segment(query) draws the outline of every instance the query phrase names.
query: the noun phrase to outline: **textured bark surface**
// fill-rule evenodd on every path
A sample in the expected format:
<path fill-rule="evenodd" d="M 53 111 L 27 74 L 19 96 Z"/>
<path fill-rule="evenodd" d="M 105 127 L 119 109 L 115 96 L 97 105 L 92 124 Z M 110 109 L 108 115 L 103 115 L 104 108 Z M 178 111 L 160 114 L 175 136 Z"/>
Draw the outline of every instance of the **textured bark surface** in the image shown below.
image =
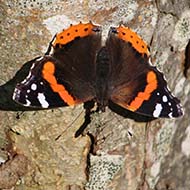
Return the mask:
<path fill-rule="evenodd" d="M 64 1 L 58 0 L 30 1 L 26 0 L 10 1 L 0 0 L 0 43 L 1 56 L 0 85 L 11 79 L 15 73 L 25 62 L 43 54 L 46 50 L 53 35 L 72 24 L 91 20 L 103 26 L 103 36 L 106 37 L 109 26 L 116 26 L 122 23 L 134 29 L 150 46 L 153 63 L 164 73 L 171 91 L 181 100 L 185 113 L 183 117 L 178 119 L 159 119 L 149 122 L 136 122 L 130 119 L 124 118 L 107 109 L 105 113 L 93 114 L 91 123 L 86 130 L 91 134 L 74 138 L 75 132 L 84 121 L 84 109 L 80 106 L 51 110 L 20 113 L 19 119 L 16 112 L 0 112 L 0 160 L 2 164 L 0 170 L 0 189 L 13 188 L 17 190 L 45 190 L 53 189 L 92 190 L 139 190 L 190 190 L 190 81 L 183 76 L 182 65 L 184 61 L 185 48 L 190 38 L 190 0 L 176 0 L 172 1 L 160 0 L 153 1 L 149 0 L 142 1 L 138 0 L 105 1 L 79 0 L 75 1 L 69 0 Z M 19 170 L 15 169 L 14 165 L 18 166 Z"/>

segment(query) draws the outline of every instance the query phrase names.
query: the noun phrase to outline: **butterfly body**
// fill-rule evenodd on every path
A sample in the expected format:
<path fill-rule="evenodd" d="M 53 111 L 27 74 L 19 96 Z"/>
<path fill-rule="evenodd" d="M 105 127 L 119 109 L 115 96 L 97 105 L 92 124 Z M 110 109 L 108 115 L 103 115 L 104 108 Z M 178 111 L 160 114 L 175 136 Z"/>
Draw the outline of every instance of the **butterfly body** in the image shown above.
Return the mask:
<path fill-rule="evenodd" d="M 108 50 L 104 47 L 98 52 L 97 56 L 96 65 L 96 87 L 95 85 L 96 91 L 96 101 L 98 104 L 98 106 L 101 111 L 105 111 L 105 107 L 108 106 L 108 101 L 110 97 L 109 98 L 110 92 L 110 87 L 109 82 L 111 69 L 110 66 L 110 60 Z"/>

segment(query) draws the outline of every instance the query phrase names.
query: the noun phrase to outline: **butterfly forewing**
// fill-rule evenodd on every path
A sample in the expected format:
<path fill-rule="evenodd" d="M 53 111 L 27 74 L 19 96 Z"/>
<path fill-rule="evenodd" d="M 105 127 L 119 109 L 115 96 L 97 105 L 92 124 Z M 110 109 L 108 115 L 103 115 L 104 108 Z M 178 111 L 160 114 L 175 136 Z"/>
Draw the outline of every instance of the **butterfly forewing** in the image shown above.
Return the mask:
<path fill-rule="evenodd" d="M 95 79 L 95 66 L 96 52 L 100 49 L 101 45 L 101 31 L 99 27 L 91 23 L 85 24 L 80 23 L 58 34 L 52 45 L 53 47 L 53 54 L 49 55 L 46 55 L 35 61 L 28 74 L 25 80 L 18 84 L 15 89 L 13 96 L 13 99 L 17 102 L 25 106 L 34 107 L 51 108 L 64 106 L 69 105 L 73 105 L 91 100 L 95 97 L 95 91 L 94 87 Z"/>

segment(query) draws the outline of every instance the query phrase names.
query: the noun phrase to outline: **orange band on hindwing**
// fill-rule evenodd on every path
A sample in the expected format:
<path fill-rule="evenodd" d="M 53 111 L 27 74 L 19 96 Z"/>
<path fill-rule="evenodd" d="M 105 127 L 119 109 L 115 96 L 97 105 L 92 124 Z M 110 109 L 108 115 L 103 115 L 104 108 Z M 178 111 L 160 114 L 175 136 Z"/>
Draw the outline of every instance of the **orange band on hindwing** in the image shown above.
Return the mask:
<path fill-rule="evenodd" d="M 117 28 L 118 36 L 121 39 L 127 42 L 130 42 L 135 49 L 137 51 L 141 54 L 147 54 L 145 55 L 149 56 L 149 52 L 147 44 L 140 38 L 140 36 L 129 28 L 127 27 L 125 27 L 121 25 Z"/>
<path fill-rule="evenodd" d="M 128 109 L 132 111 L 135 111 L 140 108 L 140 107 L 143 103 L 144 101 L 149 100 L 150 97 L 152 92 L 156 89 L 158 84 L 156 74 L 155 75 L 154 71 L 149 71 L 147 74 L 147 84 L 143 92 L 139 92 L 133 101 L 129 104 Z"/>
<path fill-rule="evenodd" d="M 55 71 L 55 66 L 53 62 L 49 61 L 45 63 L 42 70 L 42 74 L 44 79 L 48 82 L 50 86 L 53 91 L 58 93 L 62 100 L 69 105 L 73 105 L 77 103 L 76 102 L 74 99 L 68 92 L 62 84 L 58 84 L 56 79 L 54 75 Z"/>

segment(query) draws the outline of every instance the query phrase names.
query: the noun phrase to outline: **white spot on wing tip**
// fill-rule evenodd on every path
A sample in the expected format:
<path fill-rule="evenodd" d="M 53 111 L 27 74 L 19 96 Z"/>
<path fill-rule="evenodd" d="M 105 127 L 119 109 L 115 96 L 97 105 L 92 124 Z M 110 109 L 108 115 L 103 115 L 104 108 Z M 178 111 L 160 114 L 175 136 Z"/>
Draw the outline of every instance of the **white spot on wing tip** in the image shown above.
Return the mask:
<path fill-rule="evenodd" d="M 170 117 L 168 118 L 173 118 L 173 115 L 171 111 L 168 115 Z"/>
<path fill-rule="evenodd" d="M 31 88 L 33 91 L 37 90 L 37 86 L 34 82 L 31 86 Z"/>
<path fill-rule="evenodd" d="M 24 104 L 24 106 L 28 107 L 32 104 L 31 103 L 27 98 L 26 100 L 26 104 Z"/>
<path fill-rule="evenodd" d="M 167 102 L 168 100 L 167 96 L 165 94 L 162 98 L 163 102 Z"/>
<path fill-rule="evenodd" d="M 155 109 L 153 113 L 153 116 L 156 118 L 160 116 L 162 109 L 162 105 L 160 104 L 156 104 Z"/>
<path fill-rule="evenodd" d="M 49 103 L 47 102 L 43 93 L 38 93 L 38 96 L 37 97 L 40 103 L 43 108 L 48 108 L 49 107 Z"/>
<path fill-rule="evenodd" d="M 27 81 L 25 78 L 21 83 L 21 84 L 25 84 Z"/>
<path fill-rule="evenodd" d="M 16 88 L 13 93 L 12 98 L 14 101 L 16 98 Z"/>
<path fill-rule="evenodd" d="M 45 57 L 42 56 L 37 59 L 36 60 L 36 61 L 40 61 Z"/>
<path fill-rule="evenodd" d="M 12 98 L 15 102 L 16 101 L 18 94 L 19 96 L 21 91 L 19 89 L 15 88 L 13 94 Z"/>

